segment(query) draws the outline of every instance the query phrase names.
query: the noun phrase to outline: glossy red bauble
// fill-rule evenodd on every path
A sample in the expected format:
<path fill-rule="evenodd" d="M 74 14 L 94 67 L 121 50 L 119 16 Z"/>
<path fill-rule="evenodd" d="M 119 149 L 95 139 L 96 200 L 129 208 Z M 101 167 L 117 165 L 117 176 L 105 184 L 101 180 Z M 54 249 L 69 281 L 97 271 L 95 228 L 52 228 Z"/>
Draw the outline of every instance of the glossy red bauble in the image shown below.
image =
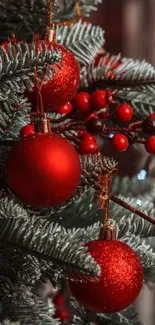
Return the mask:
<path fill-rule="evenodd" d="M 118 121 L 122 122 L 126 123 L 124 122 L 129 122 L 132 118 L 133 114 L 133 110 L 131 106 L 127 104 L 122 104 L 118 106 L 117 106 L 115 111 L 116 119 L 117 117 Z"/>
<path fill-rule="evenodd" d="M 22 128 L 20 131 L 20 137 L 23 137 L 34 133 L 35 132 L 34 127 L 34 125 L 30 124 L 28 125 L 26 125 L 23 127 Z"/>
<path fill-rule="evenodd" d="M 113 146 L 113 148 L 117 151 L 122 152 L 126 150 L 128 148 L 129 144 L 128 139 L 125 135 L 121 134 L 115 134 L 111 140 L 111 142 Z"/>
<path fill-rule="evenodd" d="M 65 104 L 60 107 L 57 111 L 57 113 L 61 114 L 64 115 L 62 114 L 66 115 L 71 112 L 72 108 L 71 102 L 70 104 L 69 102 Z"/>
<path fill-rule="evenodd" d="M 149 137 L 146 141 L 145 146 L 147 152 L 151 154 L 155 154 L 155 136 L 153 136 Z"/>
<path fill-rule="evenodd" d="M 61 68 L 54 64 L 53 67 L 55 74 L 51 73 L 51 80 L 43 84 L 41 92 L 43 101 L 44 110 L 47 112 L 53 111 L 57 111 L 61 106 L 68 102 L 73 98 L 76 93 L 79 86 L 80 78 L 80 71 L 78 63 L 72 53 L 66 48 L 59 44 L 47 41 L 40 41 L 36 43 L 36 49 L 38 46 L 44 49 L 46 45 L 47 47 L 52 45 L 54 50 L 60 50 L 62 57 L 61 65 L 62 64 Z M 36 110 L 37 96 L 37 91 L 36 86 L 32 92 L 26 92 L 25 94 L 28 98 L 31 104 L 33 109 Z"/>
<path fill-rule="evenodd" d="M 86 92 L 78 92 L 80 93 L 76 94 L 72 101 L 73 108 L 75 111 L 79 111 L 84 114 L 88 114 L 90 110 L 90 100 L 91 96 Z"/>
<path fill-rule="evenodd" d="M 69 284 L 72 294 L 79 302 L 83 307 L 93 312 L 100 313 L 114 313 L 124 309 L 134 302 L 138 295 L 142 287 L 143 281 L 143 271 L 140 259 L 134 251 L 127 245 L 117 240 L 95 240 L 87 244 L 88 251 L 99 265 L 101 269 L 101 274 L 98 278 L 98 281 L 93 282 L 89 280 L 82 282 L 75 282 L 69 281 Z"/>
<path fill-rule="evenodd" d="M 91 97 L 90 101 L 91 109 L 93 110 L 97 110 L 97 111 L 103 108 L 109 107 L 108 106 L 109 104 L 114 102 L 113 97 L 113 92 L 112 92 L 109 90 L 98 90 L 94 92 Z"/>
<path fill-rule="evenodd" d="M 62 203 L 72 195 L 76 189 L 80 179 L 81 173 L 81 168 L 79 156 L 72 144 L 71 144 L 63 138 L 53 133 L 35 133 L 22 138 L 12 147 L 12 148 L 8 155 L 6 165 L 6 180 L 9 188 L 18 198 L 26 204 L 35 207 L 50 207 Z"/>
<path fill-rule="evenodd" d="M 79 153 L 82 154 L 93 154 L 98 152 L 98 147 L 96 142 L 92 140 L 87 139 L 85 140 L 84 140 L 80 143 L 79 148 Z"/>

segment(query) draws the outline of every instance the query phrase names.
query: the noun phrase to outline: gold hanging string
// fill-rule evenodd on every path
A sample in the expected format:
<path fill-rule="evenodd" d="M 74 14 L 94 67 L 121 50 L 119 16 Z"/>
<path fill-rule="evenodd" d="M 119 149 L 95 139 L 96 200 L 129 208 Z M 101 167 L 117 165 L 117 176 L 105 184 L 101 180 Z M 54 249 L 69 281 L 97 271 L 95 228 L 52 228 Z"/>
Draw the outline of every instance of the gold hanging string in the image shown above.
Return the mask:
<path fill-rule="evenodd" d="M 45 39 L 49 41 L 50 42 L 56 41 L 56 35 L 55 28 L 55 24 L 53 24 L 53 0 L 48 0 L 48 13 L 47 17 L 48 15 L 47 21 L 46 32 Z"/>
<path fill-rule="evenodd" d="M 114 230 L 112 235 L 112 228 L 109 226 L 113 224 L 113 222 L 109 217 L 109 207 L 111 190 L 112 182 L 112 175 L 116 174 L 118 173 L 118 169 L 115 168 L 111 170 L 107 170 L 104 175 L 100 175 L 99 178 L 99 184 L 100 184 L 102 188 L 101 190 L 96 192 L 94 197 L 95 201 L 99 202 L 99 209 L 104 209 L 104 219 L 102 227 L 101 226 L 100 238 L 107 237 L 109 237 L 106 239 L 111 239 L 111 236 L 115 237 L 115 232 Z M 110 232 L 107 231 L 110 230 Z M 106 231 L 106 236 L 105 234 Z"/>
<path fill-rule="evenodd" d="M 41 92 L 42 88 L 45 78 L 46 73 L 44 72 L 41 82 L 40 81 L 38 76 L 37 67 L 36 65 L 34 69 L 35 69 L 36 84 L 37 92 L 38 92 L 37 95 L 37 112 L 43 115 L 44 115 L 44 110 L 43 103 L 42 94 Z"/>
<path fill-rule="evenodd" d="M 82 17 L 81 8 L 79 4 L 79 1 L 78 0 L 74 0 L 75 4 L 76 13 L 78 18 L 81 19 Z"/>

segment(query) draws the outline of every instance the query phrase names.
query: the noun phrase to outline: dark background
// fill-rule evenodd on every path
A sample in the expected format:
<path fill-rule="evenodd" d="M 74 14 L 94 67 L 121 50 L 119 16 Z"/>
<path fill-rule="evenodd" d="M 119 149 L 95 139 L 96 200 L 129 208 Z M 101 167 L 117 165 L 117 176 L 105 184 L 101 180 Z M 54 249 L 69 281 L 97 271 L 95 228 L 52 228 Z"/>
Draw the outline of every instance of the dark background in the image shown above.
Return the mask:
<path fill-rule="evenodd" d="M 154 53 L 155 45 L 155 0 L 103 0 L 103 4 L 98 5 L 99 10 L 93 14 L 92 19 L 93 22 L 102 26 L 105 30 L 106 44 L 105 46 L 107 50 L 113 53 L 117 53 L 122 52 L 123 55 L 135 58 L 145 59 L 155 65 L 155 57 Z"/>

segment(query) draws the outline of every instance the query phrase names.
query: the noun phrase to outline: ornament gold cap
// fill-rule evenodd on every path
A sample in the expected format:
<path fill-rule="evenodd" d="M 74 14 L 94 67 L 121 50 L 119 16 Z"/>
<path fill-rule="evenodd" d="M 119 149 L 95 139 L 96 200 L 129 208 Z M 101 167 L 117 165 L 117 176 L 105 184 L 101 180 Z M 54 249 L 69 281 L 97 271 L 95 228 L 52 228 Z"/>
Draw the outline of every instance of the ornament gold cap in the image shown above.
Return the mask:
<path fill-rule="evenodd" d="M 101 229 L 100 237 L 106 240 L 116 240 L 116 224 L 114 220 L 112 219 L 108 219 L 105 223 L 103 227 Z"/>
<path fill-rule="evenodd" d="M 56 40 L 56 29 L 55 24 L 53 24 L 47 28 L 47 32 L 46 36 L 47 34 L 46 39 L 50 42 L 55 42 Z"/>
<path fill-rule="evenodd" d="M 50 121 L 47 117 L 47 114 L 45 113 L 41 116 L 35 116 L 33 121 L 35 126 L 35 131 L 41 133 L 47 133 L 51 132 Z"/>

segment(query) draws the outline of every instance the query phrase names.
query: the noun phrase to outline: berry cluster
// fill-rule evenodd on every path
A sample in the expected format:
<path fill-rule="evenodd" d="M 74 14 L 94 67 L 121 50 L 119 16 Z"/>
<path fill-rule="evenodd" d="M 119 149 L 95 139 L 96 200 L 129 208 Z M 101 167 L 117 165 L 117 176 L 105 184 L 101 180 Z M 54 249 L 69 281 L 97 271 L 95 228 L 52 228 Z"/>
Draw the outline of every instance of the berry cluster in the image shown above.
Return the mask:
<path fill-rule="evenodd" d="M 104 117 L 108 116 L 107 115 L 107 110 L 105 110 L 109 105 L 109 104 L 114 102 L 113 97 L 113 92 L 110 90 L 96 90 L 91 96 L 89 93 L 85 92 L 80 92 L 76 94 L 71 103 L 67 103 L 59 108 L 57 112 L 60 114 L 68 114 L 72 111 L 73 117 L 74 115 L 76 119 L 78 117 L 82 119 L 83 119 L 88 116 L 88 115 L 94 111 L 98 111 L 102 110 L 104 111 L 102 115 Z"/>
<path fill-rule="evenodd" d="M 79 153 L 82 154 L 92 154 L 97 153 L 99 152 L 96 140 L 96 137 L 92 135 L 91 135 L 86 131 L 82 131 L 84 132 L 79 132 L 78 137 L 81 141 L 80 145 L 79 146 Z"/>
<path fill-rule="evenodd" d="M 155 154 L 155 114 L 149 115 L 145 120 L 132 123 L 131 122 L 133 115 L 133 110 L 131 106 L 126 103 L 117 105 L 114 100 L 113 95 L 114 93 L 110 90 L 97 90 L 91 95 L 86 92 L 80 92 L 76 94 L 71 103 L 69 102 L 59 108 L 57 112 L 64 116 L 58 120 L 61 121 L 69 118 L 71 120 L 57 129 L 53 127 L 53 131 L 60 132 L 71 130 L 76 130 L 78 134 L 77 137 L 72 137 L 72 139 L 78 146 L 78 150 L 80 154 L 92 154 L 99 152 L 95 136 L 99 135 L 103 138 L 109 140 L 115 150 L 119 152 L 126 151 L 130 144 L 139 143 L 144 144 L 147 152 L 151 154 Z M 21 129 L 20 136 L 22 137 L 26 135 L 34 133 L 34 126 L 31 124 L 25 126 Z M 116 120 L 121 127 L 111 127 L 111 120 Z M 52 119 L 51 122 L 55 123 Z"/>

